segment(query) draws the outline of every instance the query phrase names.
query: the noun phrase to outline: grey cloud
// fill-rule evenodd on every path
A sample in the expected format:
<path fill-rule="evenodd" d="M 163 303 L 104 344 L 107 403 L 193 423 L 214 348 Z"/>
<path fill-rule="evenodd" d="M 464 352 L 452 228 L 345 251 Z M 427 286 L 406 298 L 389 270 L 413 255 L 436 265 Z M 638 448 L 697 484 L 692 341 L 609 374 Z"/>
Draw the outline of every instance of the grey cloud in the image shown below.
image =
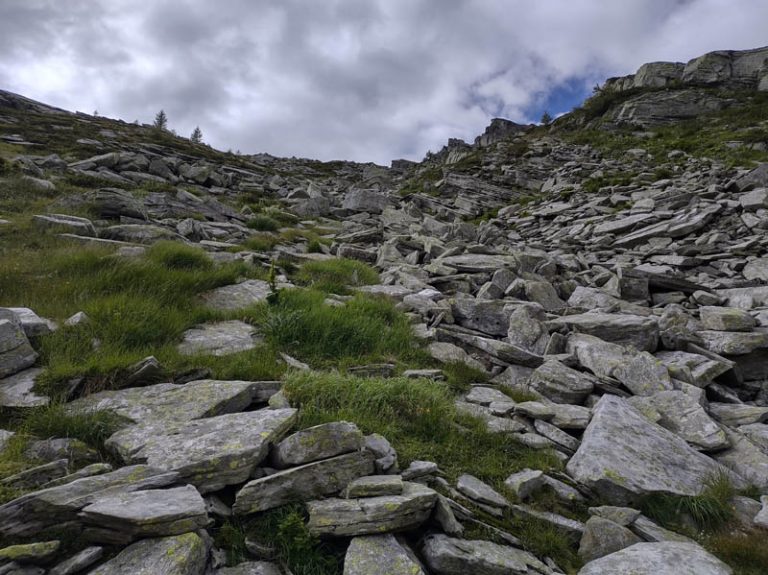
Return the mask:
<path fill-rule="evenodd" d="M 600 0 L 334 0 L 216 0 L 152 0 L 3 0 L 0 4 L 0 86 L 55 105 L 148 122 L 161 107 L 168 113 L 171 126 L 184 135 L 200 124 L 207 141 L 220 148 L 331 159 L 344 158 L 385 162 L 396 157 L 420 158 L 427 149 L 437 150 L 448 137 L 473 138 L 495 114 L 529 122 L 548 93 L 567 82 L 591 86 L 608 76 L 631 73 L 643 62 L 662 59 L 685 60 L 710 50 L 750 48 L 765 42 L 763 22 L 768 21 L 768 4 L 761 0 L 623 0 L 617 3 Z"/>

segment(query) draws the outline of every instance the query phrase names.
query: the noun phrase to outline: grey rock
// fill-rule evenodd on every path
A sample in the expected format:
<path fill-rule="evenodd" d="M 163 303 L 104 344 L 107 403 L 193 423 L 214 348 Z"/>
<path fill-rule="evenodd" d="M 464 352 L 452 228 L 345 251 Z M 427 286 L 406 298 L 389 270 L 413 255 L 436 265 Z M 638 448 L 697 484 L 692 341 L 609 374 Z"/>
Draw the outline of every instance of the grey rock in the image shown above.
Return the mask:
<path fill-rule="evenodd" d="M 20 323 L 17 319 L 0 319 L 0 378 L 15 374 L 33 365 L 36 360 L 38 355 L 30 345 Z"/>
<path fill-rule="evenodd" d="M 505 480 L 504 485 L 512 491 L 517 496 L 519 500 L 523 501 L 544 486 L 544 473 L 539 470 L 525 469 L 511 475 Z"/>
<path fill-rule="evenodd" d="M 293 501 L 306 501 L 340 492 L 351 481 L 374 472 L 373 455 L 366 451 L 358 451 L 284 470 L 249 482 L 237 494 L 233 510 L 236 515 L 247 515 L 278 507 Z"/>
<path fill-rule="evenodd" d="M 465 401 L 479 405 L 488 406 L 495 402 L 501 403 L 506 402 L 512 402 L 511 398 L 498 389 L 486 386 L 479 386 L 473 386 L 465 398 Z"/>
<path fill-rule="evenodd" d="M 593 516 L 586 523 L 586 528 L 582 536 L 579 546 L 579 556 L 587 563 L 604 556 L 621 550 L 642 541 L 638 536 L 625 527 L 604 518 Z"/>
<path fill-rule="evenodd" d="M 579 404 L 594 390 L 594 377 L 570 368 L 555 360 L 547 360 L 534 371 L 530 379 L 530 385 L 537 391 L 555 403 L 570 404 Z"/>
<path fill-rule="evenodd" d="M 348 191 L 342 203 L 342 208 L 348 210 L 356 212 L 366 212 L 376 214 L 380 214 L 389 204 L 389 199 L 385 194 L 372 190 L 357 189 Z"/>
<path fill-rule="evenodd" d="M 21 563 L 43 563 L 52 558 L 59 549 L 61 545 L 60 541 L 56 540 L 14 545 L 0 549 L 0 562 L 11 560 Z"/>
<path fill-rule="evenodd" d="M 502 336 L 507 334 L 510 320 L 513 310 L 508 308 L 503 300 L 489 300 L 477 299 L 464 294 L 457 294 L 452 303 L 452 314 L 457 324 L 492 336 Z"/>
<path fill-rule="evenodd" d="M 728 471 L 711 459 L 694 450 L 686 442 L 669 431 L 648 421 L 625 401 L 613 396 L 606 395 L 601 398 L 594 410 L 592 419 L 578 450 L 567 464 L 567 470 L 571 477 L 593 489 L 606 501 L 621 505 L 632 501 L 641 495 L 651 492 L 660 492 L 691 496 L 699 493 L 708 477 Z M 730 474 L 739 483 L 738 477 Z"/>
<path fill-rule="evenodd" d="M 194 355 L 200 353 L 222 356 L 249 350 L 256 347 L 260 340 L 254 327 L 241 321 L 233 320 L 206 324 L 186 331 L 183 336 L 183 341 L 177 348 L 182 355 Z"/>
<path fill-rule="evenodd" d="M 142 202 L 137 199 L 129 192 L 114 188 L 104 188 L 96 191 L 88 192 L 82 197 L 85 204 L 90 205 L 99 218 L 108 219 L 118 219 L 122 216 L 136 219 L 147 220 L 147 214 Z"/>
<path fill-rule="evenodd" d="M 207 560 L 206 544 L 201 537 L 194 533 L 161 538 L 144 539 L 135 543 L 124 549 L 116 556 L 90 572 L 89 575 L 203 575 Z"/>
<path fill-rule="evenodd" d="M 311 533 L 322 536 L 345 537 L 401 531 L 418 527 L 428 518 L 437 499 L 437 492 L 417 483 L 405 482 L 402 494 L 397 496 L 387 496 L 357 499 L 329 499 L 307 503 L 309 515 L 308 527 Z"/>
<path fill-rule="evenodd" d="M 719 376 L 732 369 L 732 364 L 724 361 L 720 361 L 697 354 L 678 351 L 662 351 L 656 353 L 655 357 L 666 367 L 671 377 L 684 382 L 703 388 Z"/>
<path fill-rule="evenodd" d="M 751 332 L 755 325 L 755 321 L 746 311 L 735 308 L 731 308 L 712 306 L 704 306 L 700 308 L 700 315 L 701 321 L 705 329 L 719 331 L 736 331 Z"/>
<path fill-rule="evenodd" d="M 24 408 L 28 408 L 44 406 L 49 404 L 50 400 L 47 396 L 38 395 L 33 389 L 39 375 L 43 373 L 43 369 L 39 368 L 29 368 L 4 378 L 0 380 L 0 407 Z"/>
<path fill-rule="evenodd" d="M 768 407 L 760 407 L 741 404 L 731 404 L 712 402 L 709 405 L 709 411 L 716 419 L 729 426 L 737 426 L 761 423 L 768 421 Z"/>
<path fill-rule="evenodd" d="M 92 222 L 88 219 L 79 217 L 62 214 L 48 214 L 44 215 L 37 215 L 33 216 L 33 223 L 38 229 L 45 230 L 56 230 L 65 231 L 79 235 L 84 236 L 96 237 L 96 231 Z"/>
<path fill-rule="evenodd" d="M 12 307 L 8 308 L 0 308 L 0 319 L 11 319 L 15 318 L 20 323 L 25 335 L 30 339 L 47 335 L 55 331 L 57 327 L 55 323 L 50 320 L 40 317 L 32 309 L 21 307 Z"/>
<path fill-rule="evenodd" d="M 364 442 L 363 434 L 355 424 L 347 422 L 333 422 L 319 425 L 299 431 L 281 441 L 272 451 L 271 460 L 273 465 L 280 469 L 328 458 L 362 449 Z"/>
<path fill-rule="evenodd" d="M 465 350 L 458 346 L 448 342 L 433 342 L 428 347 L 429 354 L 435 359 L 443 363 L 453 363 L 458 362 L 463 363 L 477 370 L 484 371 L 485 369 L 482 363 L 470 356 Z"/>
<path fill-rule="evenodd" d="M 762 282 L 768 281 L 768 258 L 760 258 L 748 262 L 742 271 L 742 273 L 747 280 L 758 280 Z"/>
<path fill-rule="evenodd" d="M 457 479 L 457 490 L 464 495 L 474 501 L 495 507 L 508 507 L 509 503 L 505 498 L 491 487 L 472 475 L 464 474 Z"/>
<path fill-rule="evenodd" d="M 543 355 L 545 351 L 550 338 L 549 333 L 544 323 L 546 317 L 542 307 L 531 305 L 525 305 L 516 307 L 509 317 L 507 335 L 507 340 L 512 344 L 538 355 Z"/>
<path fill-rule="evenodd" d="M 655 352 L 658 344 L 659 329 L 655 319 L 648 317 L 625 314 L 588 313 L 579 315 L 563 316 L 548 323 L 555 328 L 567 327 L 569 330 L 594 336 L 615 344 L 630 345 L 641 351 Z"/>
<path fill-rule="evenodd" d="M 756 445 L 745 435 L 739 432 L 726 428 L 725 432 L 731 447 L 712 456 L 715 460 L 737 473 L 747 481 L 763 490 L 768 489 L 768 454 Z"/>
<path fill-rule="evenodd" d="M 436 474 L 439 470 L 438 465 L 434 462 L 428 461 L 414 460 L 409 465 L 402 473 L 403 480 L 408 481 L 427 476 Z"/>
<path fill-rule="evenodd" d="M 227 485 L 241 483 L 249 477 L 256 466 L 267 456 L 271 445 L 280 440 L 296 421 L 296 409 L 263 409 L 257 411 L 229 414 L 177 424 L 143 428 L 145 435 L 131 437 L 129 449 L 126 444 L 120 445 L 113 435 L 108 444 L 119 451 L 128 463 L 146 463 L 159 469 L 178 472 L 183 480 L 196 486 L 201 493 L 216 491 Z M 232 429 L 238 429 L 237 435 L 233 436 Z"/>
<path fill-rule="evenodd" d="M 762 507 L 753 520 L 754 524 L 760 527 L 764 528 L 768 528 L 768 496 L 764 495 L 761 498 L 761 503 Z"/>
<path fill-rule="evenodd" d="M 146 224 L 120 224 L 105 228 L 100 231 L 99 237 L 103 239 L 122 242 L 144 244 L 151 244 L 163 240 L 175 240 L 180 238 L 175 232 L 159 226 Z"/>
<path fill-rule="evenodd" d="M 344 563 L 343 575 L 388 575 L 393 574 L 426 575 L 414 553 L 398 540 L 393 534 L 356 537 L 352 539 L 346 553 Z"/>
<path fill-rule="evenodd" d="M 103 547 L 97 546 L 92 546 L 86 548 L 67 559 L 59 563 L 49 571 L 49 575 L 73 575 L 83 571 L 102 558 L 104 551 Z"/>
<path fill-rule="evenodd" d="M 202 298 L 207 307 L 215 310 L 224 311 L 235 311 L 266 300 L 271 292 L 270 284 L 265 281 L 259 280 L 247 280 L 236 284 L 221 287 L 205 293 Z"/>
<path fill-rule="evenodd" d="M 353 480 L 348 484 L 343 493 L 343 497 L 350 499 L 366 497 L 373 497 L 402 494 L 403 488 L 402 476 L 392 475 L 375 475 L 360 478 Z"/>
<path fill-rule="evenodd" d="M 263 561 L 252 562 L 242 563 L 233 567 L 229 567 L 221 568 L 215 571 L 215 575 L 283 575 L 283 573 L 277 564 Z"/>
<path fill-rule="evenodd" d="M 739 197 L 739 201 L 742 207 L 745 211 L 756 211 L 762 209 L 768 208 L 768 189 L 764 188 L 759 188 L 743 194 Z"/>
<path fill-rule="evenodd" d="M 749 333 L 741 332 L 730 332 L 706 330 L 695 332 L 704 342 L 705 348 L 717 354 L 734 355 L 745 355 L 758 349 L 763 349 L 768 348 L 768 333 L 764 332 L 753 332 Z"/>
<path fill-rule="evenodd" d="M 379 434 L 374 433 L 365 437 L 365 449 L 373 453 L 376 458 L 375 463 L 376 472 L 382 474 L 387 474 L 396 473 L 398 469 L 398 463 L 397 454 L 395 450 L 385 438 Z"/>
<path fill-rule="evenodd" d="M 69 463 L 67 459 L 61 459 L 30 468 L 0 480 L 0 485 L 9 487 L 15 489 L 25 489 L 27 490 L 37 488 L 53 480 L 63 477 L 69 473 Z"/>
<path fill-rule="evenodd" d="M 589 510 L 590 515 L 607 519 L 621 526 L 627 526 L 631 525 L 640 517 L 641 513 L 640 511 L 632 508 L 611 506 L 600 506 L 598 507 L 590 507 Z"/>
<path fill-rule="evenodd" d="M 528 574 L 533 571 L 545 574 L 553 573 L 549 568 L 530 553 L 514 547 L 496 544 L 488 541 L 456 539 L 440 534 L 427 536 L 424 542 L 422 552 L 428 567 L 439 575 L 497 575 Z"/>
<path fill-rule="evenodd" d="M 206 527 L 209 521 L 204 500 L 192 485 L 163 490 L 143 490 L 106 496 L 83 508 L 79 515 L 86 527 L 86 535 L 89 539 L 103 543 L 126 544 L 140 538 L 178 535 Z"/>
<path fill-rule="evenodd" d="M 609 573 L 619 575 L 731 575 L 731 568 L 696 544 L 677 542 L 663 542 L 659 543 L 638 543 L 589 563 L 579 571 L 579 575 L 605 575 Z"/>

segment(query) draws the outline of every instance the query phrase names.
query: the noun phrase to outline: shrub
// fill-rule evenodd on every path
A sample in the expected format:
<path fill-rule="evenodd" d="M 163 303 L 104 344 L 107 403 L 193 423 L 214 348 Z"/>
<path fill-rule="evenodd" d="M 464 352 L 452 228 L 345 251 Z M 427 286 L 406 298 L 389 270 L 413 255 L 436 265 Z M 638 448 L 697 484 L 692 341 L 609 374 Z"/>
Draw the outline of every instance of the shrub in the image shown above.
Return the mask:
<path fill-rule="evenodd" d="M 257 214 L 250 219 L 247 223 L 247 227 L 259 231 L 277 231 L 280 227 L 280 223 L 271 217 L 261 214 Z"/>
<path fill-rule="evenodd" d="M 323 261 L 309 262 L 303 265 L 294 279 L 299 283 L 327 293 L 345 294 L 349 292 L 349 287 L 377 284 L 379 280 L 378 272 L 363 262 L 341 258 Z"/>

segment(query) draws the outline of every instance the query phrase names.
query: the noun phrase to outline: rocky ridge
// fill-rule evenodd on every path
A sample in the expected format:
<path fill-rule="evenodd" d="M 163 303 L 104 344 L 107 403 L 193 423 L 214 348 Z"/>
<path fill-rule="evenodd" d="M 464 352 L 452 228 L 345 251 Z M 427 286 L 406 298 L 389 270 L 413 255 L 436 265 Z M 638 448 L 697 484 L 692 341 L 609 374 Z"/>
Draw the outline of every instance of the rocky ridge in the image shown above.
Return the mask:
<path fill-rule="evenodd" d="M 54 199 L 29 221 L 37 232 L 84 245 L 112 246 L 121 257 L 141 258 L 150 245 L 167 240 L 200 247 L 217 266 L 234 260 L 275 274 L 274 281 L 252 279 L 204 293 L 203 299 L 213 311 L 234 312 L 295 286 L 287 265 L 344 258 L 366 262 L 379 272 L 379 283 L 357 289 L 391 302 L 410 319 L 414 334 L 437 366 L 461 364 L 486 375 L 455 398 L 457 411 L 481 419 L 488 431 L 534 450 L 546 451 L 563 464 L 560 472 L 525 469 L 511 472 L 500 487 L 466 472 L 449 481 L 439 469 L 443 462 L 415 461 L 399 466 L 397 452 L 385 438 L 341 420 L 296 430 L 301 407 L 289 404 L 280 381 L 240 381 L 168 376 L 152 357 L 132 367 L 116 388 L 93 393 L 73 383 L 67 414 L 114 413 L 120 427 L 105 440 L 109 460 L 69 438 L 41 438 L 35 465 L 0 480 L 2 486 L 23 493 L 0 506 L 0 573 L 180 573 L 288 573 L 288 567 L 258 540 L 245 539 L 247 561 L 230 566 L 212 535 L 226 521 L 243 521 L 296 502 L 303 504 L 309 535 L 343 548 L 345 574 L 423 573 L 436 575 L 577 572 L 526 545 L 506 520 L 542 523 L 573 542 L 583 563 L 578 573 L 733 573 L 731 568 L 687 534 L 670 531 L 642 512 L 648 497 L 699 497 L 715 481 L 732 486 L 733 531 L 765 534 L 768 499 L 768 237 L 768 161 L 744 167 L 675 149 L 661 156 L 639 146 L 614 154 L 575 140 L 560 126 L 540 128 L 498 120 L 471 145 L 455 140 L 420 164 L 396 160 L 391 167 L 254 156 L 219 156 L 207 150 L 136 140 L 150 130 L 67 113 L 0 92 L 0 140 L 24 151 L 7 162 L 10 176 Z M 629 79 L 609 80 L 606 90 L 655 89 L 635 96 L 634 110 L 654 101 L 649 118 L 681 118 L 663 98 L 693 97 L 699 114 L 712 98 L 727 98 L 699 88 L 764 90 L 765 48 L 744 53 L 713 53 L 684 65 L 648 64 Z M 46 366 L 40 363 L 41 340 L 62 327 L 24 307 L 0 308 L 0 416 L 56 403 L 36 385 Z M 222 319 L 186 331 L 178 351 L 226 356 L 253 348 L 261 335 L 242 319 Z M 259 251 L 242 248 L 257 232 L 248 225 L 258 214 L 239 199 L 269 199 L 268 215 L 288 214 L 300 226 L 318 226 L 326 242 L 312 250 L 304 237 Z M 59 153 L 24 122 L 31 115 L 43 126 L 75 124 L 76 147 Z M 636 131 L 656 124 L 627 112 L 631 99 L 608 109 L 598 120 L 607 131 L 628 120 Z M 356 365 L 359 374 L 388 375 L 397 367 Z M 443 375 L 435 369 L 414 372 L 413 385 Z M 65 193 L 72 181 L 98 184 L 85 191 Z M 542 492 L 559 502 L 547 510 L 536 504 Z M 88 545 L 68 548 L 60 529 Z M 293 369 L 310 370 L 300 358 L 286 358 Z M 6 226 L 15 226 L 13 213 L 1 214 Z M 14 434 L 0 431 L 0 449 Z M 65 323 L 93 321 L 76 315 Z"/>

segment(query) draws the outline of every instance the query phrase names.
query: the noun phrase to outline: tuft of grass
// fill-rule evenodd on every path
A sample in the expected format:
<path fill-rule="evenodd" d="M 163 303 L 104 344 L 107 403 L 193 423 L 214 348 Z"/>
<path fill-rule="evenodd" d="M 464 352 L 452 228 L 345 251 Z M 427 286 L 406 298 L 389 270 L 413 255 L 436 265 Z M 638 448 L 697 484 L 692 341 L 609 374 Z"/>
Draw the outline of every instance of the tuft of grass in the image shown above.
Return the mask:
<path fill-rule="evenodd" d="M 705 538 L 703 542 L 705 547 L 716 556 L 733 568 L 735 575 L 765 575 L 768 564 L 768 548 L 766 544 L 766 531 L 758 529 L 753 529 L 745 532 L 737 530 L 718 533 Z"/>
<path fill-rule="evenodd" d="M 646 515 L 663 525 L 675 530 L 685 529 L 685 524 L 687 519 L 691 520 L 698 530 L 706 532 L 714 532 L 719 530 L 733 518 L 733 511 L 729 501 L 737 493 L 726 473 L 721 473 L 708 478 L 700 494 L 690 497 L 659 493 L 650 494 L 641 501 L 641 508 Z"/>
<path fill-rule="evenodd" d="M 212 260 L 208 257 L 206 252 L 200 248 L 169 241 L 162 241 L 151 246 L 147 252 L 147 256 L 149 260 L 162 265 L 169 269 L 176 270 L 210 270 L 213 266 Z"/>
<path fill-rule="evenodd" d="M 272 232 L 277 231 L 280 227 L 280 223 L 271 217 L 263 214 L 256 214 L 246 224 L 249 228 L 254 230 Z"/>
<path fill-rule="evenodd" d="M 418 354 L 410 324 L 405 316 L 396 310 L 392 304 L 384 299 L 357 295 L 341 306 L 332 306 L 324 303 L 325 294 L 312 290 L 281 290 L 276 303 L 272 304 L 265 303 L 246 311 L 245 316 L 260 327 L 268 343 L 276 349 L 294 354 L 304 360 L 323 364 L 391 358 L 409 359 Z"/>
<path fill-rule="evenodd" d="M 441 367 L 449 386 L 456 392 L 466 392 L 470 390 L 471 384 L 484 383 L 488 382 L 489 376 L 484 372 L 474 368 L 461 361 L 445 363 Z"/>
<path fill-rule="evenodd" d="M 375 284 L 379 281 L 378 273 L 370 266 L 360 261 L 342 258 L 324 261 L 305 263 L 296 275 L 295 279 L 298 283 L 327 293 L 346 294 L 350 292 L 349 288 Z"/>
<path fill-rule="evenodd" d="M 264 233 L 266 234 L 256 234 L 246 239 L 243 245 L 246 249 L 257 252 L 264 252 L 272 250 L 276 245 L 280 243 L 280 239 L 274 235 Z"/>
<path fill-rule="evenodd" d="M 106 454 L 104 443 L 106 439 L 119 429 L 123 423 L 122 419 L 108 411 L 98 411 L 74 414 L 67 412 L 62 404 L 54 404 L 47 406 L 33 409 L 25 417 L 20 426 L 20 431 L 25 434 L 45 438 L 57 437 L 78 439 L 98 450 L 101 454 Z"/>
<path fill-rule="evenodd" d="M 562 468 L 559 460 L 549 451 L 532 450 L 519 444 L 506 434 L 494 434 L 487 431 L 484 423 L 476 418 L 457 413 L 452 392 L 445 384 L 429 380 L 361 378 L 330 373 L 290 373 L 287 377 L 284 390 L 292 404 L 300 407 L 300 428 L 333 421 L 344 420 L 355 422 L 365 433 L 380 433 L 390 441 L 397 451 L 402 466 L 416 459 L 436 461 L 449 478 L 454 480 L 463 473 L 471 473 L 500 489 L 509 474 L 526 467 L 549 470 Z"/>
<path fill-rule="evenodd" d="M 301 505 L 293 504 L 274 509 L 247 520 L 232 520 L 226 522 L 216 530 L 214 540 L 216 545 L 225 550 L 228 565 L 233 566 L 248 558 L 245 542 L 247 537 L 253 537 L 261 543 L 274 549 L 275 559 L 296 575 L 342 575 L 345 546 L 339 542 L 325 542 L 309 533 L 305 520 L 305 513 Z"/>
<path fill-rule="evenodd" d="M 307 253 L 322 253 L 322 246 L 321 242 L 317 239 L 313 239 L 308 242 L 307 247 Z"/>

